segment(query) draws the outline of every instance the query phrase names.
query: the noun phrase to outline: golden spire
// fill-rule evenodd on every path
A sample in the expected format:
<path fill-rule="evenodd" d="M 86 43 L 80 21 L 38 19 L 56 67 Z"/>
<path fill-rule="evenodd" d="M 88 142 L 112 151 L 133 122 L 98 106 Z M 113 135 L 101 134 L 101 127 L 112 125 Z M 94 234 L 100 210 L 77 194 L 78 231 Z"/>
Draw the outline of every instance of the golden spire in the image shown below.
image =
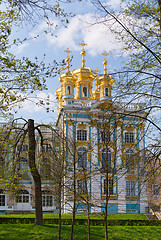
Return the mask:
<path fill-rule="evenodd" d="M 83 40 L 82 43 L 78 44 L 82 46 L 81 57 L 82 55 L 82 61 L 81 59 L 82 64 L 82 68 L 86 67 L 85 66 L 85 62 L 84 58 L 86 54 L 84 48 L 84 46 L 88 46 L 87 45 Z"/>
<path fill-rule="evenodd" d="M 67 53 L 67 58 L 66 59 L 67 67 L 66 65 L 67 72 L 69 72 L 69 68 L 70 68 L 69 64 L 70 62 L 69 53 L 73 52 L 69 50 L 69 48 L 66 49 L 68 50 L 63 51 Z"/>
<path fill-rule="evenodd" d="M 107 64 L 106 56 L 110 55 L 105 51 L 101 54 L 104 56 L 103 66 L 104 64 L 104 75 L 107 74 L 107 70 L 106 66 Z"/>

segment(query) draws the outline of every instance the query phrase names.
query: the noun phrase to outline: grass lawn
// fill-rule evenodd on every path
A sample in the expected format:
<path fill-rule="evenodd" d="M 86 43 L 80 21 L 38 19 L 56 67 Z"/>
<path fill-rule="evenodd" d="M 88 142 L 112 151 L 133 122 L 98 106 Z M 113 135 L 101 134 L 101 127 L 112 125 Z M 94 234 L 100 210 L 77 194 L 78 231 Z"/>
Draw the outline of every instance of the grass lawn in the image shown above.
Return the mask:
<path fill-rule="evenodd" d="M 110 214 L 112 215 L 108 215 L 108 219 L 115 220 L 129 220 L 127 219 L 134 220 L 145 220 L 147 219 L 146 215 L 142 214 Z M 11 218 L 35 218 L 35 215 L 33 214 L 13 214 L 3 215 L 1 213 L 0 218 L 6 217 Z M 58 218 L 58 214 L 43 214 L 43 218 L 45 219 L 50 218 Z M 97 214 L 96 215 L 92 214 L 91 216 L 90 214 L 90 218 L 95 219 L 102 219 L 105 218 L 101 215 Z M 76 217 L 76 219 L 87 219 L 87 215 L 79 214 L 77 214 Z M 62 219 L 72 219 L 72 215 L 70 214 L 62 214 Z"/>
<path fill-rule="evenodd" d="M 15 240 L 33 240 L 37 239 L 42 240 L 57 240 L 58 238 L 58 225 L 50 225 L 36 226 L 33 224 L 0 224 L 0 239 Z M 161 238 L 161 227 L 151 226 L 153 227 L 137 227 L 117 226 L 110 226 L 112 227 L 108 227 L 109 233 L 109 239 L 112 240 L 160 240 Z M 74 231 L 74 239 L 81 240 L 87 240 L 87 226 L 75 226 Z M 94 240 L 103 240 L 104 238 L 104 227 L 100 226 L 95 226 L 91 227 L 91 239 Z M 67 226 L 62 226 L 62 240 L 69 240 L 70 238 L 70 226 L 65 225 Z"/>

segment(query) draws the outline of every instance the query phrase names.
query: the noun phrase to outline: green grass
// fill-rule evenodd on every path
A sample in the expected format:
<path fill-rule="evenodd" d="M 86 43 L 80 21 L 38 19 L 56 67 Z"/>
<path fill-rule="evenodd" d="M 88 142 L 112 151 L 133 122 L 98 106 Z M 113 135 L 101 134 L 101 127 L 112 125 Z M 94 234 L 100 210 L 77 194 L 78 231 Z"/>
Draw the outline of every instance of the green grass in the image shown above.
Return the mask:
<path fill-rule="evenodd" d="M 9 240 L 32 240 L 30 239 L 35 240 L 37 239 L 42 240 L 57 240 L 58 238 L 58 226 L 56 225 L 50 225 L 36 226 L 33 224 L 20 224 L 22 225 L 14 224 L 1 224 L 0 227 L 0 240 L 6 239 Z M 118 226 L 114 226 L 112 227 L 108 227 L 109 235 L 109 239 L 112 240 L 160 240 L 161 238 L 161 227 L 151 226 L 153 227 L 128 227 Z M 83 240 L 87 240 L 87 234 L 88 234 L 87 230 L 87 226 L 75 226 L 74 231 L 74 239 Z M 104 238 L 104 227 L 100 226 L 93 226 L 95 227 L 91 227 L 91 239 L 94 240 L 103 240 Z M 62 240 L 69 240 L 70 238 L 70 226 L 62 226 Z"/>
<path fill-rule="evenodd" d="M 110 214 L 112 215 L 108 215 L 108 219 L 111 220 L 145 220 L 147 219 L 146 215 L 142 214 Z M 33 214 L 10 214 L 6 215 L 0 215 L 1 218 L 5 217 L 10 218 L 33 218 L 36 216 Z M 58 214 L 43 214 L 43 218 L 45 219 L 50 218 L 58 218 Z M 90 218 L 95 219 L 103 219 L 103 216 L 98 214 L 96 215 L 92 214 L 91 216 L 90 214 Z M 87 215 L 79 214 L 77 214 L 76 217 L 76 219 L 87 219 Z M 62 219 L 72 219 L 72 215 L 70 214 L 62 214 Z"/>

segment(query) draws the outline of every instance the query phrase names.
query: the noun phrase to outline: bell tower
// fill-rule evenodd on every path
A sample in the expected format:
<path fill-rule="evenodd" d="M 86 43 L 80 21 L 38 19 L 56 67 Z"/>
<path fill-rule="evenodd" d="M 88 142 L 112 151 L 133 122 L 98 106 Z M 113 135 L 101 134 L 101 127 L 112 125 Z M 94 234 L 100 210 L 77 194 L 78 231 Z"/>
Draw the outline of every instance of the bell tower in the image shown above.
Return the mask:
<path fill-rule="evenodd" d="M 103 66 L 104 64 L 104 74 L 98 77 L 98 82 L 100 93 L 100 100 L 112 100 L 111 95 L 112 85 L 114 81 L 111 77 L 111 76 L 107 74 L 107 67 L 106 69 L 107 63 L 106 56 L 108 56 L 108 55 L 105 50 L 103 54 L 102 54 L 104 57 Z"/>
<path fill-rule="evenodd" d="M 64 99 L 68 99 L 66 98 L 73 99 L 74 97 L 74 91 L 76 78 L 70 71 L 70 62 L 69 53 L 71 53 L 71 52 L 68 47 L 67 50 L 63 51 L 67 53 L 66 64 L 66 68 L 63 68 L 63 70 L 67 69 L 66 70 L 65 74 L 64 72 L 59 76 L 59 80 L 61 84 L 61 88 L 57 89 L 56 92 L 56 96 L 59 103 L 58 112 L 60 111 L 60 110 L 63 106 Z"/>

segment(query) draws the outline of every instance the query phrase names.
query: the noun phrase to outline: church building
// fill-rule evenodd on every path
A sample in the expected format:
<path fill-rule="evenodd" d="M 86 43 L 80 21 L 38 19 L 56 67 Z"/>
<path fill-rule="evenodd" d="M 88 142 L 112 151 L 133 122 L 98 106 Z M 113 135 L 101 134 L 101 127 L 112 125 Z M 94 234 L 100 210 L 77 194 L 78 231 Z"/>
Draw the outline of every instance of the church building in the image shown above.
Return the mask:
<path fill-rule="evenodd" d="M 57 127 L 63 130 L 66 141 L 66 160 L 65 158 L 66 171 L 63 200 L 64 206 L 64 213 L 68 213 L 72 211 L 73 203 L 73 188 L 76 187 L 76 211 L 79 213 L 87 211 L 87 200 L 88 200 L 90 212 L 100 212 L 105 210 L 105 201 L 107 193 L 108 195 L 108 213 L 144 213 L 147 206 L 147 191 L 146 187 L 142 182 L 142 170 L 144 162 L 144 147 L 145 143 L 144 134 L 144 124 L 142 116 L 145 114 L 142 110 L 142 104 L 129 104 L 121 102 L 115 102 L 112 98 L 112 86 L 115 82 L 107 72 L 107 67 L 106 52 L 103 53 L 104 58 L 103 65 L 104 67 L 102 75 L 98 75 L 98 70 L 94 71 L 85 65 L 85 52 L 84 48 L 86 44 L 83 41 L 80 45 L 82 46 L 81 57 L 82 55 L 81 67 L 70 72 L 70 66 L 69 49 L 66 50 L 67 55 L 66 62 L 66 71 L 60 75 L 59 80 L 61 84 L 60 88 L 56 90 L 56 95 L 58 102 L 58 114 Z M 108 185 L 106 181 L 107 177 L 108 172 Z"/>

